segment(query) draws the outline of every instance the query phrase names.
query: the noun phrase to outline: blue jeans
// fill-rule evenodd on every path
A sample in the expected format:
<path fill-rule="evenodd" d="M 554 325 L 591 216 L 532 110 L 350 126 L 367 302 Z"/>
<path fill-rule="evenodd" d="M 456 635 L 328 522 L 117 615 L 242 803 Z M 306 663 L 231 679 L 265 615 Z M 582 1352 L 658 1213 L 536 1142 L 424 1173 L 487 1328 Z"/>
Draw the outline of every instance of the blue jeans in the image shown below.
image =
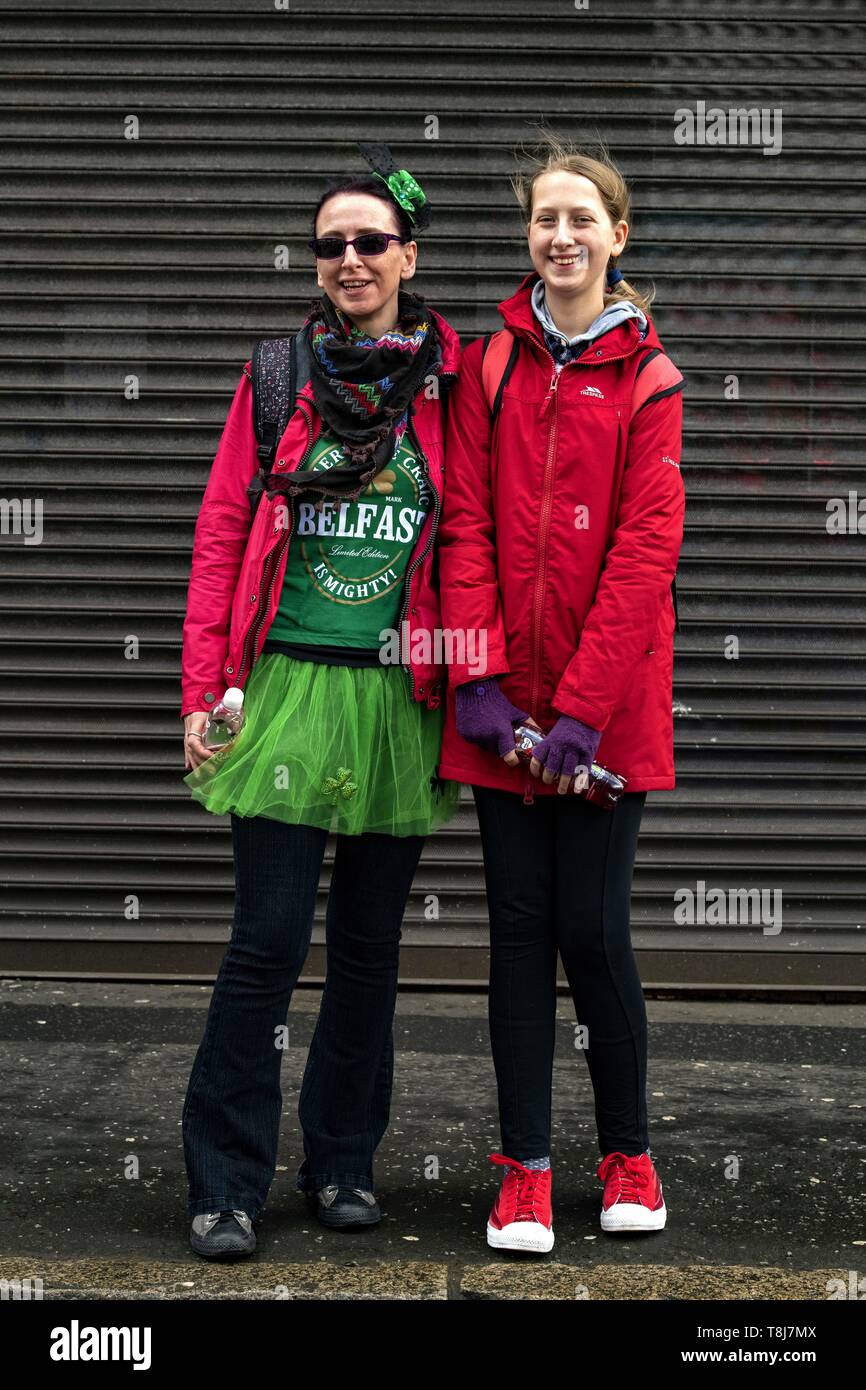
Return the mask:
<path fill-rule="evenodd" d="M 193 1064 L 181 1119 L 191 1215 L 228 1208 L 240 1208 L 259 1218 L 275 1173 L 282 1102 L 280 1075 L 288 1007 L 310 945 L 319 878 L 328 836 L 323 828 L 231 814 L 236 893 L 232 935 L 216 980 L 203 1036 Z M 393 1030 L 402 918 L 424 841 L 424 836 L 338 835 L 326 913 L 327 976 L 298 1101 L 305 1156 L 295 1183 L 300 1190 L 316 1190 L 330 1183 L 373 1190 L 372 1157 L 388 1125 L 394 1061 Z"/>

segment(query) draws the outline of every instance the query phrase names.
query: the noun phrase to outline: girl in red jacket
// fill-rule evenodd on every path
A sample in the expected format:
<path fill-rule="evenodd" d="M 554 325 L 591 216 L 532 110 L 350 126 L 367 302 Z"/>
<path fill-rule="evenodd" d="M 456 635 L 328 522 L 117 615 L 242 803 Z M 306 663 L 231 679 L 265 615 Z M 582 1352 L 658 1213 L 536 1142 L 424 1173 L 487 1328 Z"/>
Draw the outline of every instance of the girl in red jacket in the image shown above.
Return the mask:
<path fill-rule="evenodd" d="M 546 1251 L 552 1248 L 550 1133 L 558 951 L 571 988 L 578 1024 L 574 1045 L 584 1051 L 593 1084 L 603 1183 L 601 1228 L 614 1232 L 661 1229 L 667 1213 L 649 1147 L 646 1102 L 646 1011 L 629 932 L 629 898 L 638 833 L 647 790 L 673 788 L 672 673 L 675 612 L 672 583 L 682 542 L 685 497 L 680 470 L 683 377 L 663 351 L 647 311 L 650 302 L 615 269 L 627 241 L 631 214 L 627 183 L 604 152 L 601 160 L 550 142 L 544 158 L 514 185 L 525 216 L 532 272 L 500 307 L 506 336 L 475 342 L 465 351 L 448 421 L 448 491 L 439 535 L 442 617 L 447 629 L 483 629 L 487 639 L 486 672 L 451 665 L 440 774 L 472 785 L 482 838 L 491 933 L 489 1024 L 498 1091 L 502 1152 L 490 1156 L 505 1172 L 487 1227 L 488 1243 L 497 1248 Z M 579 795 L 594 760 L 628 780 L 614 810 Z M 545 734 L 528 766 L 515 754 L 515 725 L 530 720 Z"/>
<path fill-rule="evenodd" d="M 379 1222 L 371 1161 L 388 1123 L 394 1058 L 393 1025 L 402 916 L 426 835 L 455 812 L 460 788 L 436 777 L 443 717 L 437 690 L 445 669 L 414 641 L 415 629 L 441 627 L 431 558 L 443 492 L 441 386 L 456 374 L 460 343 L 448 323 L 403 287 L 413 275 L 426 198 L 410 174 L 383 167 L 370 176 L 345 180 L 327 191 L 314 211 L 311 242 L 321 294 L 300 333 L 311 378 L 297 397 L 251 525 L 247 488 L 258 473 L 249 362 L 234 397 L 197 521 L 183 647 L 183 709 L 189 790 L 211 813 L 231 813 L 236 891 L 232 938 L 220 969 L 182 1113 L 193 1249 L 205 1257 L 246 1256 L 257 1244 L 253 1229 L 274 1176 L 282 1101 L 280 1083 L 286 1013 L 309 947 L 321 867 L 329 831 L 337 836 L 327 904 L 327 978 L 298 1102 L 306 1155 L 296 1180 L 326 1226 L 347 1228 Z M 202 742 L 208 711 L 227 685 L 245 687 L 246 722 L 231 744 L 211 754 Z"/>

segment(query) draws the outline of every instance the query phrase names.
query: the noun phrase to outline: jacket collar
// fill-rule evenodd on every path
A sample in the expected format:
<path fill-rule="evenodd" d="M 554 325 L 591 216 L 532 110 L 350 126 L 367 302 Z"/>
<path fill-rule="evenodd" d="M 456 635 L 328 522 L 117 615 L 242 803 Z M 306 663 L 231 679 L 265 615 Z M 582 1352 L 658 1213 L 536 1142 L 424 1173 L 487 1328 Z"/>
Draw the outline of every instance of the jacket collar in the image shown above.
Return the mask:
<path fill-rule="evenodd" d="M 585 359 L 598 363 L 631 355 L 638 347 L 661 347 L 652 319 L 647 316 L 648 330 L 642 339 L 638 318 L 630 318 L 619 323 L 588 344 L 577 360 Z M 532 290 L 541 278 L 534 270 L 524 277 L 515 293 L 501 302 L 498 307 L 506 327 L 520 337 L 526 338 L 535 343 L 545 356 L 549 356 L 544 340 L 542 327 L 532 308 Z"/>
<path fill-rule="evenodd" d="M 575 350 L 601 336 L 619 323 L 631 318 L 637 319 L 642 334 L 648 323 L 646 316 L 636 304 L 627 299 L 612 299 L 604 306 L 599 314 L 586 330 L 569 338 L 559 330 L 550 313 L 546 299 L 546 288 L 542 279 L 538 279 L 532 288 L 530 298 L 533 311 L 542 326 L 548 346 L 552 338 L 561 347 Z"/>
<path fill-rule="evenodd" d="M 461 355 L 460 339 L 457 333 L 442 315 L 428 306 L 437 326 L 442 353 L 442 372 L 449 374 L 456 373 L 458 369 Z"/>

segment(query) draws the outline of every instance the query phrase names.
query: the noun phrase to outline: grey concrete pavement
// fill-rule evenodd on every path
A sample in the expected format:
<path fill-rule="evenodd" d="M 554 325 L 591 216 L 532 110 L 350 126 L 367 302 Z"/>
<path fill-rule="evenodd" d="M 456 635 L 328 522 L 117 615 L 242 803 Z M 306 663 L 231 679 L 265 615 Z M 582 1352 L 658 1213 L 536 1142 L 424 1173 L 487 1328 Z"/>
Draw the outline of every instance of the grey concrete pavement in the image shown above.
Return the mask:
<path fill-rule="evenodd" d="M 289 1015 L 290 1045 L 283 1058 L 284 1106 L 279 1164 L 252 1259 L 230 1267 L 207 1265 L 190 1252 L 180 1118 L 186 1083 L 210 998 L 210 987 L 8 980 L 0 982 L 0 1033 L 3 1045 L 3 1141 L 0 1159 L 0 1278 L 42 1277 L 49 1297 L 258 1297 L 553 1298 L 828 1298 L 828 1280 L 855 1281 L 866 1276 L 863 1007 L 648 1000 L 650 1138 L 670 1214 L 665 1232 L 643 1237 L 606 1237 L 598 1225 L 601 1192 L 592 1093 L 584 1056 L 575 1049 L 571 1000 L 560 998 L 553 1106 L 554 1251 L 540 1261 L 490 1252 L 485 1241 L 486 1216 L 498 1185 L 498 1171 L 486 1158 L 499 1144 L 484 995 L 401 994 L 395 1034 L 397 1053 L 391 1127 L 377 1154 L 376 1181 L 385 1220 L 369 1232 L 329 1232 L 311 1220 L 293 1181 L 303 1153 L 296 1112 L 299 1082 L 318 1007 L 318 991 L 298 990 Z"/>

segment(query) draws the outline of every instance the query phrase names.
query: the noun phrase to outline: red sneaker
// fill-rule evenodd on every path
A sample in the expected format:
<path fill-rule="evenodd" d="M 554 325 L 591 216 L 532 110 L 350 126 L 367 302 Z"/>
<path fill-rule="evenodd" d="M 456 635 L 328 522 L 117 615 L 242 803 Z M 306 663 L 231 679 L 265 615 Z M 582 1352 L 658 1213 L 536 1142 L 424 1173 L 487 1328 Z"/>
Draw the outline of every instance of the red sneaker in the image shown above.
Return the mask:
<path fill-rule="evenodd" d="M 491 1210 L 487 1226 L 487 1244 L 494 1248 L 545 1253 L 552 1249 L 554 1243 L 551 1202 L 552 1173 L 550 1168 L 540 1171 L 528 1169 L 518 1162 L 499 1153 L 488 1155 L 495 1164 L 507 1165 L 500 1192 Z"/>
<path fill-rule="evenodd" d="M 597 1170 L 597 1177 L 604 1182 L 601 1222 L 602 1230 L 613 1233 L 622 1233 L 661 1230 L 665 1225 L 667 1213 L 660 1183 L 653 1162 L 648 1154 L 627 1156 L 620 1152 L 612 1152 L 603 1158 Z"/>

